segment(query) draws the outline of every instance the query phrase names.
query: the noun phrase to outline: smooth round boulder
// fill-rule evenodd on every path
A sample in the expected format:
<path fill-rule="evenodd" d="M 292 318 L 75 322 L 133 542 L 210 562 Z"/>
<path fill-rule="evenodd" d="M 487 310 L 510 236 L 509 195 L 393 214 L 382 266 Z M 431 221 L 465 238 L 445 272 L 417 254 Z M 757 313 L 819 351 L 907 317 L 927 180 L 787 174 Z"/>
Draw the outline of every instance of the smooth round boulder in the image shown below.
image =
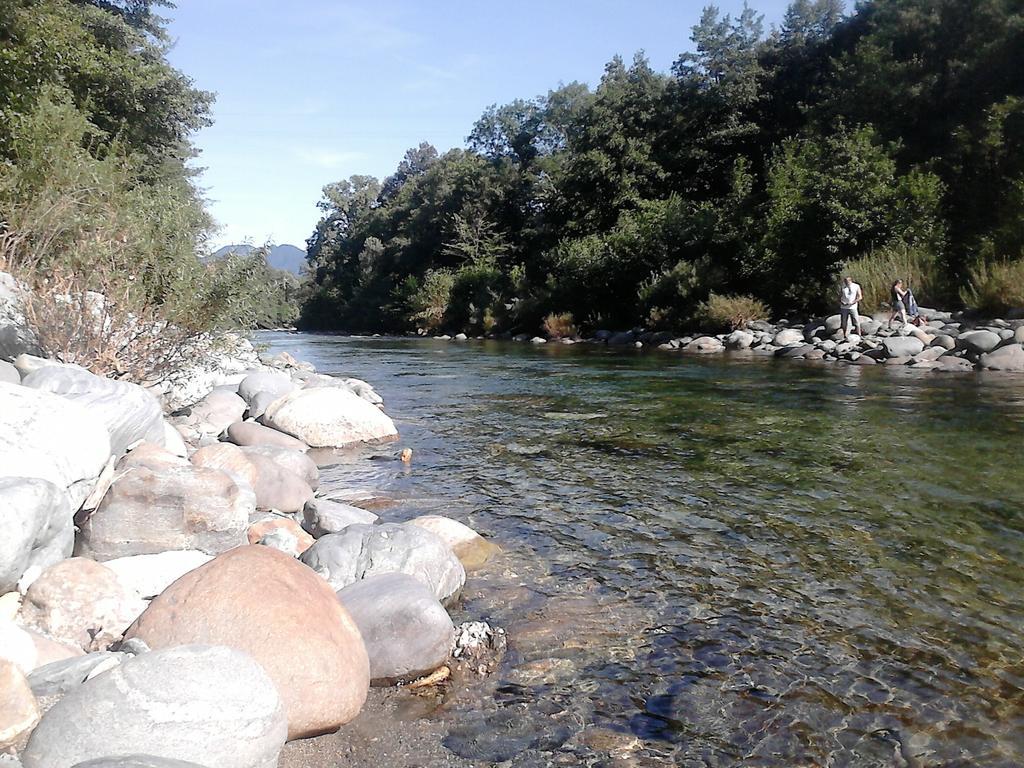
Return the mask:
<path fill-rule="evenodd" d="M 31 730 L 39 719 L 39 711 L 35 697 L 30 688 L 23 672 L 16 666 L 8 661 L 0 659 L 0 749 L 6 749 L 18 745 Z"/>
<path fill-rule="evenodd" d="M 250 485 L 255 492 L 257 509 L 272 510 L 288 513 L 299 513 L 307 501 L 313 497 L 313 491 L 300 477 L 261 453 L 247 452 L 240 447 L 231 443 L 218 443 L 202 447 L 192 455 L 191 462 L 196 466 L 217 469 L 240 478 Z"/>
<path fill-rule="evenodd" d="M 704 354 L 721 352 L 725 349 L 725 345 L 717 338 L 709 336 L 702 336 L 695 339 L 685 347 L 685 351 Z"/>
<path fill-rule="evenodd" d="M 234 422 L 241 420 L 247 408 L 246 402 L 234 392 L 223 389 L 214 389 L 191 408 L 191 420 L 201 427 L 200 431 L 204 433 L 218 435 Z"/>
<path fill-rule="evenodd" d="M 242 452 L 249 456 L 258 455 L 271 460 L 280 467 L 299 477 L 310 489 L 315 490 L 319 487 L 319 469 L 315 461 L 304 452 L 291 449 L 267 445 L 260 446 L 242 446 Z"/>
<path fill-rule="evenodd" d="M 5 360 L 0 360 L 0 383 L 4 383 L 17 385 L 21 383 L 20 373 L 18 371 L 13 365 Z"/>
<path fill-rule="evenodd" d="M 328 387 L 298 390 L 285 395 L 270 404 L 261 418 L 265 425 L 286 433 L 313 447 L 341 447 L 362 442 L 373 442 L 397 438 L 398 432 L 392 420 L 378 408 L 347 389 Z"/>
<path fill-rule="evenodd" d="M 322 536 L 299 558 L 327 580 L 333 589 L 339 590 L 361 579 L 381 573 L 400 572 L 414 576 L 431 589 L 437 599 L 445 603 L 457 596 L 465 582 L 465 570 L 458 558 L 438 536 L 424 528 L 395 524 L 371 525 L 357 524 L 346 527 L 341 533 Z"/>
<path fill-rule="evenodd" d="M 63 489 L 46 480 L 35 478 L 0 478 L 0 594 L 14 590 L 25 572 L 33 567 L 38 573 L 71 556 L 74 542 L 73 514 L 68 497 Z"/>
<path fill-rule="evenodd" d="M 805 340 L 803 332 L 795 328 L 789 328 L 779 331 L 773 338 L 772 343 L 776 346 L 782 347 L 794 344 L 803 344 Z"/>
<path fill-rule="evenodd" d="M 286 737 L 287 727 L 280 697 L 271 679 L 254 659 L 232 648 L 201 645 L 186 645 L 138 655 L 72 689 L 42 717 L 21 757 L 26 768 L 58 768 L 113 755 L 145 754 L 220 768 L 274 768 Z"/>
<path fill-rule="evenodd" d="M 979 361 L 982 367 L 992 370 L 1019 372 L 1024 372 L 1024 345 L 1014 343 L 998 348 L 981 356 Z"/>
<path fill-rule="evenodd" d="M 23 626 L 37 630 L 58 641 L 87 650 L 102 650 L 120 637 L 146 606 L 138 595 L 123 586 L 113 571 L 101 564 L 85 558 L 77 557 L 57 563 L 36 579 L 26 593 L 19 614 Z"/>
<path fill-rule="evenodd" d="M 477 570 L 501 550 L 498 546 L 488 541 L 467 525 L 448 517 L 437 515 L 424 515 L 410 521 L 405 525 L 414 525 L 432 532 L 445 542 L 462 563 L 467 571 Z"/>
<path fill-rule="evenodd" d="M 339 591 L 337 595 L 358 626 L 369 656 L 371 681 L 378 684 L 389 684 L 419 677 L 435 669 L 446 661 L 451 653 L 455 629 L 449 615 L 427 586 L 414 577 L 403 573 L 383 573 L 360 580 Z"/>
<path fill-rule="evenodd" d="M 254 422 L 243 422 L 239 421 L 230 425 L 227 430 L 228 439 L 233 443 L 239 446 L 269 446 L 303 452 L 308 450 L 309 446 L 296 438 L 279 431 Z"/>
<path fill-rule="evenodd" d="M 132 468 L 142 467 L 158 473 L 168 467 L 177 467 L 188 466 L 188 460 L 173 453 L 165 448 L 152 443 L 147 442 L 138 445 L 120 459 L 117 464 L 117 470 L 122 471 Z"/>
<path fill-rule="evenodd" d="M 896 336 L 885 338 L 882 342 L 886 355 L 891 358 L 900 357 L 912 357 L 919 354 L 923 351 L 925 344 L 919 339 L 915 337 L 909 337 Z"/>
<path fill-rule="evenodd" d="M 238 386 L 237 393 L 247 403 L 251 403 L 254 397 L 261 392 L 271 393 L 275 398 L 299 388 L 288 375 L 279 371 L 253 371 L 244 377 Z"/>
<path fill-rule="evenodd" d="M 991 331 L 985 330 L 976 330 L 961 334 L 956 340 L 956 345 L 957 349 L 963 349 L 975 355 L 979 355 L 990 352 L 998 347 L 1002 340 L 999 335 Z"/>
<path fill-rule="evenodd" d="M 335 731 L 358 714 L 367 696 L 369 681 L 369 660 L 357 627 L 329 585 L 298 561 L 267 546 L 243 546 L 224 553 L 180 578 L 156 598 L 128 631 L 126 638 L 139 638 L 155 649 L 197 642 L 230 646 L 251 655 L 266 671 L 279 689 L 287 715 L 289 739 L 302 738 Z"/>
<path fill-rule="evenodd" d="M 727 348 L 735 350 L 748 349 L 754 342 L 754 335 L 747 331 L 740 329 L 732 332 L 727 338 L 725 344 Z"/>
<path fill-rule="evenodd" d="M 377 515 L 361 508 L 327 499 L 314 498 L 307 502 L 303 510 L 303 516 L 302 527 L 316 539 L 329 534 L 339 533 L 349 526 L 355 524 L 373 524 L 379 519 Z"/>

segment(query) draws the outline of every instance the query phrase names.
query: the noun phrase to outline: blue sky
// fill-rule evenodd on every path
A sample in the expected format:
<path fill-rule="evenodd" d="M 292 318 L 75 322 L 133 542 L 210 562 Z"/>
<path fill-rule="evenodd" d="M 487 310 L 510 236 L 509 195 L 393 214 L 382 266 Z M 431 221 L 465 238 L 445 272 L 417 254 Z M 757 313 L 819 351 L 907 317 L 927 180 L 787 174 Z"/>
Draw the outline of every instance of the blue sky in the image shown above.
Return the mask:
<path fill-rule="evenodd" d="M 178 0 L 178 9 L 164 11 L 176 42 L 169 59 L 193 79 L 199 87 L 217 92 L 213 126 L 200 132 L 195 141 L 202 153 L 197 164 L 206 168 L 200 181 L 221 229 L 213 245 L 247 241 L 304 244 L 319 217 L 316 205 L 323 185 L 362 172 L 382 178 L 392 172 L 407 148 L 427 140 L 441 151 L 462 145 L 474 122 L 488 105 L 539 95 L 562 82 L 580 81 L 595 85 L 605 64 L 616 52 L 628 59 L 643 48 L 656 69 L 666 71 L 679 53 L 690 48 L 690 29 L 699 19 L 704 2 L 568 0 L 487 3 L 452 0 L 444 2 L 291 0 Z M 780 21 L 788 0 L 757 0 L 750 4 L 765 15 L 766 26 Z M 723 12 L 738 13 L 743 0 L 718 2 Z"/>

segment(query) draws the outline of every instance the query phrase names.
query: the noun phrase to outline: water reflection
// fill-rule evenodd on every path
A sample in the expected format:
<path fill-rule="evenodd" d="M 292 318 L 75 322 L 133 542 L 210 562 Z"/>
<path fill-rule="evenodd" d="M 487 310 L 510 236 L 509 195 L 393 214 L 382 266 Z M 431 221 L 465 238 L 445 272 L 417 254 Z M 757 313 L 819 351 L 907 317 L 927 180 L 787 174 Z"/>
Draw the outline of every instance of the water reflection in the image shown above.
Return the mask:
<path fill-rule="evenodd" d="M 930 374 L 883 367 L 804 365 L 755 357 L 726 361 L 576 347 L 270 336 L 264 340 L 311 360 L 322 370 L 363 377 L 378 386 L 414 454 L 411 470 L 394 461 L 355 461 L 374 450 L 358 452 L 325 471 L 323 484 L 335 496 L 368 500 L 385 519 L 400 520 L 428 511 L 462 518 L 503 543 L 506 553 L 471 580 L 462 610 L 466 617 L 485 617 L 509 629 L 510 651 L 500 675 L 468 685 L 434 710 L 448 748 L 465 759 L 521 765 L 580 764 L 729 766 L 1015 766 L 1024 764 L 1024 574 L 1024 481 L 1024 381 L 1006 376 Z"/>

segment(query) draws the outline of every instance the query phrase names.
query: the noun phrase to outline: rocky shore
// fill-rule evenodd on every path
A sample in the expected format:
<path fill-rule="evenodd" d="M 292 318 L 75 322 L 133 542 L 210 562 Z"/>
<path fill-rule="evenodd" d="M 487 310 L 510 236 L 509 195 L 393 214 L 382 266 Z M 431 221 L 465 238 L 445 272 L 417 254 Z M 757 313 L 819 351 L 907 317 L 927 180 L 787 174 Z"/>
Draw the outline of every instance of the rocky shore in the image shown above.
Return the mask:
<path fill-rule="evenodd" d="M 861 316 L 859 332 L 846 339 L 841 332 L 839 315 L 803 322 L 780 321 L 776 322 L 758 321 L 727 334 L 699 333 L 678 337 L 672 333 L 637 330 L 618 332 L 603 330 L 588 338 L 547 339 L 539 336 L 519 335 L 510 337 L 513 341 L 536 344 L 599 344 L 611 347 L 656 348 L 663 351 L 702 354 L 741 352 L 794 360 L 817 360 L 862 365 L 906 366 L 918 370 L 944 372 L 965 372 L 984 370 L 1024 373 L 1024 319 L 973 319 L 965 314 L 922 309 L 922 315 L 927 319 L 921 327 L 897 322 L 889 328 L 887 314 Z M 442 340 L 469 341 L 465 334 L 434 337 Z"/>
<path fill-rule="evenodd" d="M 267 768 L 278 765 L 284 743 L 336 732 L 364 709 L 371 686 L 439 685 L 471 658 L 475 669 L 487 669 L 486 658 L 501 651 L 501 633 L 478 621 L 456 628 L 447 610 L 460 596 L 468 573 L 486 562 L 498 548 L 455 519 L 430 514 L 399 524 L 380 520 L 374 512 L 320 495 L 318 458 L 329 464 L 332 450 L 397 440 L 398 432 L 375 389 L 364 381 L 323 375 L 286 354 L 262 358 L 240 337 L 169 384 L 155 389 L 99 377 L 81 368 L 16 351 L 26 340 L 8 327 L 0 360 L 0 742 L 0 764 L 39 768 Z"/>

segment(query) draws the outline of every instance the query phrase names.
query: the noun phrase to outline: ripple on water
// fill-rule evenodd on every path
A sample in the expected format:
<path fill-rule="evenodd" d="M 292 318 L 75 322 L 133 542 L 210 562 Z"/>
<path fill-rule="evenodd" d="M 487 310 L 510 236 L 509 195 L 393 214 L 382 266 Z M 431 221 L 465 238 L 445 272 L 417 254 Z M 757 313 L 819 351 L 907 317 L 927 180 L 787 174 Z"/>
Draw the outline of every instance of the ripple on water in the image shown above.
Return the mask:
<path fill-rule="evenodd" d="M 1006 377 L 912 376 L 886 368 L 794 365 L 756 358 L 727 361 L 607 352 L 602 349 L 395 340 L 268 336 L 269 342 L 311 359 L 321 370 L 346 373 L 375 383 L 403 434 L 399 445 L 416 451 L 410 467 L 357 454 L 325 471 L 322 484 L 332 495 L 359 494 L 388 503 L 376 510 L 388 521 L 428 512 L 454 515 L 500 541 L 505 552 L 472 578 L 455 620 L 483 617 L 509 629 L 509 650 L 500 673 L 453 691 L 428 713 L 449 752 L 468 760 L 526 765 L 841 766 L 1018 766 L 1024 764 L 1024 486 L 1024 382 Z"/>

